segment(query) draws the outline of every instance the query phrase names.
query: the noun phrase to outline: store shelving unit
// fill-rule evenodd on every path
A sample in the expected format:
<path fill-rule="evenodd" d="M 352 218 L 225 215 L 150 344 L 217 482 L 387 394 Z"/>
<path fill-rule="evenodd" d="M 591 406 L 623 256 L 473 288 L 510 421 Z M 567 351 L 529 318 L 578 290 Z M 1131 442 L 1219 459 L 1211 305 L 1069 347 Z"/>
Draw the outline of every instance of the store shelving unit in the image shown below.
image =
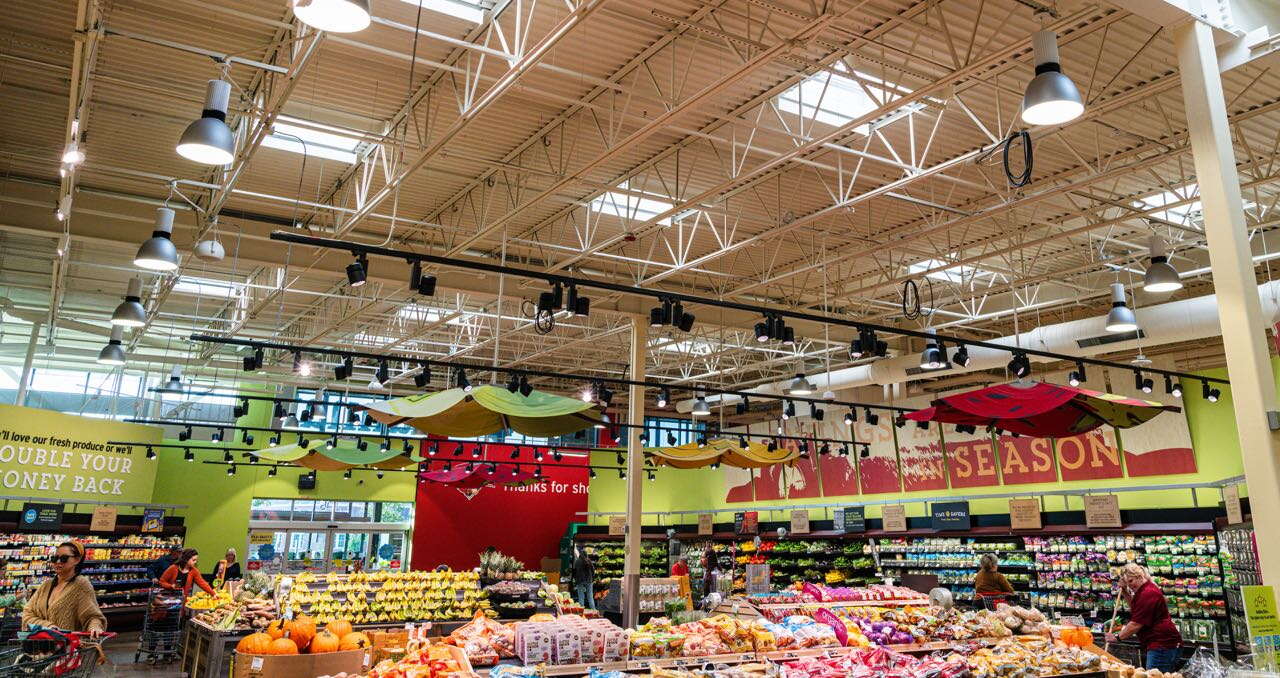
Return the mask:
<path fill-rule="evenodd" d="M 1244 653 L 1251 652 L 1247 642 L 1249 636 L 1240 587 L 1263 584 L 1259 565 L 1253 524 L 1251 520 L 1229 526 L 1223 518 L 1217 525 L 1217 536 L 1220 547 L 1219 557 L 1223 572 L 1223 583 L 1229 627 L 1237 651 Z"/>

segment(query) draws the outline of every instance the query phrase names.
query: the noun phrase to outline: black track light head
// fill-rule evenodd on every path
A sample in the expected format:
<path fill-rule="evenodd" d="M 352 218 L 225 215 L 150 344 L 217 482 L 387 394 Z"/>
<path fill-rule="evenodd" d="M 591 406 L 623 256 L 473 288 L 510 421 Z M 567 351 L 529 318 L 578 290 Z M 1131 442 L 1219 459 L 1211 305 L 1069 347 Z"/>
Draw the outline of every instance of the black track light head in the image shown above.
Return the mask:
<path fill-rule="evenodd" d="M 366 283 L 368 271 L 368 262 L 365 254 L 361 253 L 356 255 L 356 260 L 346 267 L 346 273 L 350 287 L 358 287 L 362 286 Z"/>
<path fill-rule="evenodd" d="M 657 407 L 664 408 L 670 403 L 670 392 L 668 388 L 664 386 L 660 390 L 657 402 Z"/>
<path fill-rule="evenodd" d="M 465 372 L 462 368 L 457 368 L 455 376 L 455 383 L 456 387 L 468 392 L 472 391 L 472 386 Z"/>
<path fill-rule="evenodd" d="M 150 446 L 146 446 L 146 459 L 151 460 L 155 459 L 157 455 L 153 448 Z"/>
<path fill-rule="evenodd" d="M 184 461 L 189 462 L 194 462 L 196 458 L 194 452 L 189 448 L 184 448 Z"/>
<path fill-rule="evenodd" d="M 533 388 L 525 375 L 520 375 L 518 390 L 521 395 L 527 398 L 532 394 Z"/>
<path fill-rule="evenodd" d="M 1165 383 L 1165 388 L 1166 394 L 1170 395 L 1176 398 L 1182 398 L 1182 387 L 1180 381 L 1175 383 L 1170 375 L 1165 375 L 1164 379 Z"/>
<path fill-rule="evenodd" d="M 520 385 L 519 375 L 516 373 L 511 373 L 506 386 L 507 391 L 513 394 L 517 393 L 519 391 Z"/>
<path fill-rule="evenodd" d="M 1083 362 L 1078 361 L 1076 364 L 1076 369 L 1068 374 L 1068 383 L 1074 387 L 1078 386 L 1083 382 L 1087 380 L 1087 376 Z"/>
<path fill-rule="evenodd" d="M 419 370 L 414 376 L 414 383 L 417 388 L 423 388 L 427 386 L 431 378 L 430 366 L 426 363 L 420 363 Z"/>
<path fill-rule="evenodd" d="M 968 365 L 970 361 L 970 357 L 967 348 L 964 344 L 961 344 L 955 352 L 951 362 L 960 367 L 964 367 Z"/>
<path fill-rule="evenodd" d="M 850 407 L 850 410 L 843 415 L 843 421 L 845 425 L 853 425 L 856 421 L 856 411 Z"/>
<path fill-rule="evenodd" d="M 864 409 L 864 419 L 868 425 L 874 426 L 878 425 L 879 415 L 875 413 L 868 407 Z"/>

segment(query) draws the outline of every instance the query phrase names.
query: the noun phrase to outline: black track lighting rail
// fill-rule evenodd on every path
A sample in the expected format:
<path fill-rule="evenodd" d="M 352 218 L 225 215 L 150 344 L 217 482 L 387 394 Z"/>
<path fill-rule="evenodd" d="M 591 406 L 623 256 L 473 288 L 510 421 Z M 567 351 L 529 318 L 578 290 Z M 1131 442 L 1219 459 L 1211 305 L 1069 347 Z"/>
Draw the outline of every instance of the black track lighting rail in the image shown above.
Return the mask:
<path fill-rule="evenodd" d="M 825 399 L 785 394 L 771 394 L 694 385 L 672 385 L 659 382 L 587 375 L 478 364 L 443 361 L 426 358 L 328 348 L 313 348 L 284 343 L 199 334 L 192 334 L 188 337 L 192 341 L 251 347 L 259 349 L 306 353 L 346 358 L 359 358 L 383 362 L 399 362 L 442 369 L 498 373 L 508 375 L 532 376 L 583 382 L 589 384 L 597 382 L 622 386 L 641 386 L 654 389 L 702 394 L 731 395 L 752 399 L 800 402 L 850 408 L 867 408 L 906 414 L 915 410 L 890 405 Z"/>
<path fill-rule="evenodd" d="M 782 317 L 811 322 L 924 339 L 936 338 L 940 347 L 980 347 L 1008 352 L 1015 356 L 1036 356 L 1055 360 L 1157 374 L 1205 383 L 1229 384 L 1230 380 L 1156 368 L 1139 368 L 1128 364 L 1034 349 L 1008 346 L 996 343 L 835 317 L 795 310 L 775 308 L 699 296 L 681 292 L 649 289 L 535 270 L 421 253 L 278 230 L 271 233 L 271 240 L 348 251 L 358 258 L 374 255 L 403 260 L 411 264 L 415 262 L 542 280 L 553 284 L 570 285 L 656 299 L 663 302 L 685 302 L 776 317 Z"/>
<path fill-rule="evenodd" d="M 429 446 L 443 444 L 483 447 L 489 445 L 497 445 L 555 451 L 564 453 L 589 452 L 625 453 L 626 446 L 614 447 L 559 445 L 490 441 L 475 441 L 350 431 L 319 430 L 296 428 L 277 428 L 244 426 L 214 422 L 136 418 L 126 418 L 125 422 L 142 424 L 235 431 L 251 431 L 304 436 L 312 443 L 323 443 L 323 439 L 334 437 L 380 439 L 391 441 L 422 441 Z M 777 434 L 742 432 L 730 432 L 708 429 L 704 434 L 709 437 L 717 436 L 728 438 L 763 439 L 778 441 L 791 440 L 798 442 L 837 445 L 870 446 L 868 442 L 860 441 Z M 198 447 L 200 443 L 217 443 L 220 441 L 198 441 L 186 444 L 182 441 L 169 447 Z M 610 423 L 609 426 L 624 429 L 636 428 L 645 429 L 649 427 L 624 423 Z M 158 447 L 158 444 L 121 442 L 120 445 L 147 446 Z M 905 426 L 905 419 L 898 419 L 898 423 Z M 244 448 L 249 451 L 268 448 Z M 229 449 L 220 446 L 212 449 Z M 699 420 L 684 420 L 695 422 Z"/>
<path fill-rule="evenodd" d="M 479 466 L 488 464 L 564 468 L 581 469 L 590 472 L 599 471 L 616 471 L 624 474 L 628 469 L 624 466 L 602 465 L 597 464 L 585 465 L 559 463 L 521 462 L 512 462 L 508 460 L 483 461 L 473 460 L 464 461 L 436 460 L 428 460 L 428 464 L 436 462 L 458 464 L 472 464 Z M 314 473 L 315 469 L 287 462 L 250 464 L 245 462 L 229 462 L 218 460 L 201 460 L 201 463 L 219 466 L 247 466 L 255 468 L 297 469 Z M 420 474 L 422 470 L 415 468 L 391 469 L 379 469 L 375 467 L 353 467 L 348 471 L 367 473 L 407 473 Z M 648 467 L 642 470 L 648 475 L 650 480 L 655 480 L 652 475 L 664 467 Z M 427 468 L 426 471 L 444 470 Z M 550 479 L 543 478 L 540 482 L 545 482 Z M 667 467 L 667 470 L 674 470 L 674 467 Z M 424 478 L 421 482 L 427 482 Z"/>
<path fill-rule="evenodd" d="M 308 405 L 339 407 L 353 407 L 367 405 L 367 403 L 349 403 L 342 401 L 332 401 L 310 400 L 302 398 L 292 398 L 281 396 L 256 395 L 233 393 L 221 393 L 214 391 L 199 391 L 189 390 L 179 391 L 168 389 L 162 386 L 148 387 L 148 392 L 193 397 L 214 397 L 232 400 L 264 401 L 278 403 L 292 403 Z M 328 389 L 324 392 L 338 393 L 343 392 L 335 389 Z"/>

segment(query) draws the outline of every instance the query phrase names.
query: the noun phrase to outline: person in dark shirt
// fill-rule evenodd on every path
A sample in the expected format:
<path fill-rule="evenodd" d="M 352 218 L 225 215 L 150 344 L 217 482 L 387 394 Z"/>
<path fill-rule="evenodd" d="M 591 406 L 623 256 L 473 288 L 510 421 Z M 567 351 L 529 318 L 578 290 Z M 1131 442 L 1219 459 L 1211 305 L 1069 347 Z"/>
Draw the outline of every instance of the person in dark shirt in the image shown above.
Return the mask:
<path fill-rule="evenodd" d="M 1125 640 L 1136 635 L 1141 649 L 1146 655 L 1145 668 L 1173 672 L 1177 667 L 1182 639 L 1180 633 L 1170 618 L 1165 597 L 1144 568 L 1134 563 L 1130 563 L 1120 568 L 1121 598 L 1129 603 L 1131 613 L 1129 621 L 1115 634 L 1107 634 L 1107 641 Z"/>
<path fill-rule="evenodd" d="M 158 581 L 167 569 L 176 562 L 182 551 L 181 545 L 173 545 L 169 551 L 152 562 L 148 567 L 148 577 L 154 582 Z"/>
<path fill-rule="evenodd" d="M 226 553 L 224 558 L 216 563 L 214 570 L 208 578 L 210 581 L 224 581 L 237 580 L 242 578 L 241 568 L 237 558 L 237 554 L 234 548 L 229 548 Z"/>
<path fill-rule="evenodd" d="M 594 609 L 594 565 L 581 543 L 575 545 L 572 567 L 572 580 L 574 587 L 576 600 L 585 609 Z"/>

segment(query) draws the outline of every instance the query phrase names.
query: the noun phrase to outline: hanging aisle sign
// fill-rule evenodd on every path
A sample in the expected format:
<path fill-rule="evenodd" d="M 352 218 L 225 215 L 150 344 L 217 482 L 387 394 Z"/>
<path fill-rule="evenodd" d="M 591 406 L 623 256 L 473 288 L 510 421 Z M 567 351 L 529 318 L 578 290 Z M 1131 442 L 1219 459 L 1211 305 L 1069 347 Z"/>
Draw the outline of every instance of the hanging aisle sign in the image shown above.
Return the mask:
<path fill-rule="evenodd" d="M 163 532 L 165 511 L 164 509 L 144 509 L 140 532 Z"/>
<path fill-rule="evenodd" d="M 1083 499 L 1086 517 L 1086 526 L 1090 528 L 1117 528 L 1122 527 L 1121 515 L 1119 508 L 1117 495 L 1085 495 Z"/>
<path fill-rule="evenodd" d="M 700 536 L 705 536 L 712 535 L 714 530 L 713 515 L 708 513 L 706 514 L 699 514 L 698 521 L 697 534 Z"/>
<path fill-rule="evenodd" d="M 848 534 L 865 532 L 865 507 L 861 506 L 851 506 L 839 509 L 835 509 L 833 522 L 835 530 Z"/>
<path fill-rule="evenodd" d="M 145 459 L 145 449 L 107 444 L 111 440 L 160 444 L 163 431 L 158 427 L 124 423 L 66 414 L 48 410 L 0 404 L 0 492 L 11 495 L 53 499 L 69 503 L 106 501 L 147 503 L 151 501 L 158 460 Z"/>
<path fill-rule="evenodd" d="M 955 502 L 940 502 L 931 504 L 931 515 L 933 530 L 968 530 L 972 527 L 968 501 L 957 501 Z"/>
<path fill-rule="evenodd" d="M 810 530 L 809 510 L 801 509 L 796 509 L 791 511 L 790 522 L 790 532 L 793 534 L 808 534 Z"/>
<path fill-rule="evenodd" d="M 758 533 L 758 512 L 753 511 L 735 513 L 734 520 L 734 528 L 735 534 L 742 535 L 753 535 Z"/>
<path fill-rule="evenodd" d="M 608 524 L 608 534 L 612 536 L 619 536 L 625 534 L 626 524 L 626 516 L 610 516 Z"/>
<path fill-rule="evenodd" d="M 19 529 L 26 531 L 55 531 L 61 529 L 63 514 L 63 504 L 23 503 L 22 511 L 19 517 Z"/>

